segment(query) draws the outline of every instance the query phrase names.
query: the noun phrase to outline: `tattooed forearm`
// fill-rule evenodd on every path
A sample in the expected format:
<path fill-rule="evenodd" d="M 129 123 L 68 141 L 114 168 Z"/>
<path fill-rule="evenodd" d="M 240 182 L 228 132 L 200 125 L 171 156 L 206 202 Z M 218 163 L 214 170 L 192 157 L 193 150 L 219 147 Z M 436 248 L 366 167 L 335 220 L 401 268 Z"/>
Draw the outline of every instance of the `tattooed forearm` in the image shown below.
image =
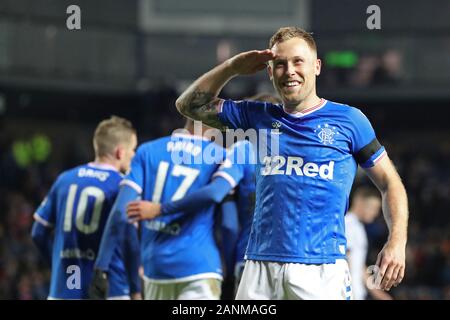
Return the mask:
<path fill-rule="evenodd" d="M 217 128 L 221 130 L 225 130 L 226 128 L 221 122 L 218 117 L 217 113 L 218 113 L 217 107 L 221 100 L 215 96 L 210 92 L 201 91 L 197 88 L 193 88 L 192 90 L 187 90 L 177 101 L 177 107 L 180 112 L 184 115 L 190 118 L 204 122 L 206 125 Z"/>
<path fill-rule="evenodd" d="M 191 94 L 187 94 L 186 98 L 184 99 L 183 103 L 187 105 L 185 106 L 190 109 L 196 109 L 201 108 L 205 105 L 211 102 L 215 98 L 213 94 L 209 92 L 205 92 L 198 89 L 194 89 Z"/>
<path fill-rule="evenodd" d="M 194 111 L 194 116 L 198 119 L 202 120 L 208 126 L 216 128 L 224 132 L 227 128 L 219 119 L 218 114 L 218 106 L 221 102 L 221 99 L 215 97 L 214 100 L 200 107 Z"/>
<path fill-rule="evenodd" d="M 204 122 L 204 124 L 223 130 L 226 128 L 220 121 L 218 115 L 218 107 L 222 100 L 218 98 L 220 92 L 227 82 L 237 75 L 228 60 L 227 61 L 217 66 L 200 77 L 177 99 L 176 106 L 180 113 L 190 118 Z"/>

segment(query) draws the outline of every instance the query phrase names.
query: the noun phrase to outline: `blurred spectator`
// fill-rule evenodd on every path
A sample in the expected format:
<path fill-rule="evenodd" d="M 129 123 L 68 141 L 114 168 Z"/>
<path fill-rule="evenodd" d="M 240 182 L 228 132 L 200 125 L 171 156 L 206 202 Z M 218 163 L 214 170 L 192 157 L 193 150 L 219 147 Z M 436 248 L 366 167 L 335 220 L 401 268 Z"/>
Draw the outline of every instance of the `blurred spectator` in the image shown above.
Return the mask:
<path fill-rule="evenodd" d="M 397 84 L 401 81 L 402 77 L 402 56 L 400 52 L 394 49 L 389 49 L 380 56 L 378 68 L 375 71 L 373 75 L 372 84 L 375 85 L 392 85 Z"/>

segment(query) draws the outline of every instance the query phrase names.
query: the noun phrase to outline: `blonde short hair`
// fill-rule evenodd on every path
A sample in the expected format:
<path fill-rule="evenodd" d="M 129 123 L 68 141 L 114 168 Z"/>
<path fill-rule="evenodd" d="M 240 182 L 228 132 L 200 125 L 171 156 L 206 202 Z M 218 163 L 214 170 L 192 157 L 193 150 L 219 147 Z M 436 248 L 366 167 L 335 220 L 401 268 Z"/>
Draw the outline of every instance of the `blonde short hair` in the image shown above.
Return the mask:
<path fill-rule="evenodd" d="M 100 122 L 97 127 L 94 134 L 93 140 L 93 144 L 96 156 L 105 156 L 113 153 L 115 148 L 120 144 L 127 144 L 131 142 L 132 136 L 136 134 L 136 131 L 132 125 L 131 122 L 123 118 L 116 116 L 111 116 L 111 117 Z"/>
<path fill-rule="evenodd" d="M 313 51 L 317 52 L 317 47 L 314 39 L 311 33 L 309 33 L 304 30 L 297 27 L 283 27 L 278 29 L 276 33 L 272 36 L 269 42 L 269 46 L 270 50 L 275 44 L 286 41 L 293 38 L 300 38 L 304 40 Z"/>

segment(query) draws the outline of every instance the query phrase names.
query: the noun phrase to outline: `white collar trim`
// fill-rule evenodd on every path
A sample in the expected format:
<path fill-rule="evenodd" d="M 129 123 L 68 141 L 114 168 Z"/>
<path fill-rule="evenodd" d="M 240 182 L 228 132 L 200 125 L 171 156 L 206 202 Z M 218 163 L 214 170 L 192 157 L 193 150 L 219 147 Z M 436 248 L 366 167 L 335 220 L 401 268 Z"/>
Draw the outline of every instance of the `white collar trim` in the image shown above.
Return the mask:
<path fill-rule="evenodd" d="M 118 172 L 120 171 L 112 165 L 104 163 L 92 162 L 91 162 L 87 164 L 89 165 L 87 166 L 93 167 L 99 169 L 108 170 L 112 170 Z"/>

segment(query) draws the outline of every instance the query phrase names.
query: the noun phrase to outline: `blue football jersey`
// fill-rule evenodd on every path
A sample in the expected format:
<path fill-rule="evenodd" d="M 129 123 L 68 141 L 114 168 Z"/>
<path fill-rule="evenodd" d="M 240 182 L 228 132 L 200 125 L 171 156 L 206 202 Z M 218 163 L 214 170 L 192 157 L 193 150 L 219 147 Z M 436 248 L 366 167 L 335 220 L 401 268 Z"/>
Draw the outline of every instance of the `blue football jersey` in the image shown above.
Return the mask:
<path fill-rule="evenodd" d="M 166 281 L 192 279 L 196 277 L 209 277 L 222 279 L 222 272 L 220 254 L 213 234 L 215 204 L 196 212 L 180 212 L 160 216 L 154 219 L 141 221 L 141 259 L 146 277 L 153 280 Z M 126 177 L 122 183 L 127 184 L 141 194 L 142 200 L 146 200 L 161 203 L 178 200 L 209 183 L 213 174 L 224 159 L 225 153 L 223 148 L 205 138 L 188 134 L 175 134 L 140 145 L 132 162 L 130 174 Z"/>
<path fill-rule="evenodd" d="M 370 122 L 362 112 L 356 108 L 322 99 L 319 105 L 295 114 L 289 114 L 285 112 L 282 105 L 261 102 L 241 101 L 237 102 L 228 100 L 222 104 L 219 117 L 224 124 L 231 128 L 254 129 L 259 133 L 258 140 L 256 180 L 256 202 L 253 223 L 246 255 L 247 259 L 310 264 L 334 263 L 336 259 L 345 257 L 346 247 L 344 216 L 348 206 L 350 190 L 359 164 L 365 168 L 371 167 L 386 154 L 385 149 L 379 143 Z"/>
<path fill-rule="evenodd" d="M 252 144 L 246 140 L 242 140 L 232 145 L 227 152 L 227 157 L 214 176 L 220 176 L 228 180 L 233 187 L 236 186 L 234 191 L 238 212 L 238 218 L 240 227 L 238 240 L 236 246 L 235 259 L 237 263 L 243 262 L 249 238 L 255 205 L 255 199 L 256 183 L 255 181 L 256 159 Z"/>
<path fill-rule="evenodd" d="M 110 211 L 118 192 L 120 182 L 123 177 L 114 167 L 102 164 L 92 163 L 76 167 L 61 174 L 54 183 L 46 197 L 34 215 L 36 220 L 48 227 L 54 227 L 54 236 L 52 258 L 52 271 L 49 298 L 64 299 L 87 299 L 93 268 L 103 231 Z M 109 297 L 129 296 L 129 289 L 128 280 L 123 261 L 123 248 L 118 246 L 114 252 L 110 267 L 109 280 L 110 284 Z"/>

